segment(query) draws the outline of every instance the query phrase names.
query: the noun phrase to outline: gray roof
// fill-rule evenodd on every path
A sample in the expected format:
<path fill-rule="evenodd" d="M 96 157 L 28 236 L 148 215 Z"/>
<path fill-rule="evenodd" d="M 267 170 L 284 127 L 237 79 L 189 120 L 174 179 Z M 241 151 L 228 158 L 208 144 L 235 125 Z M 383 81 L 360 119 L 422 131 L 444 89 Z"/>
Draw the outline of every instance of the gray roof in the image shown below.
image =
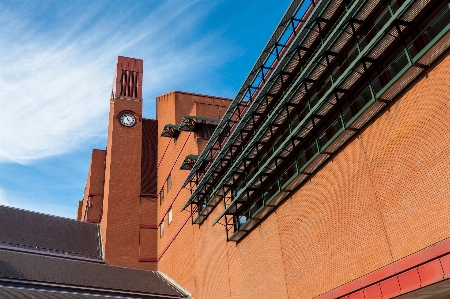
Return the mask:
<path fill-rule="evenodd" d="M 46 287 L 58 292 L 85 292 L 89 294 L 106 295 L 134 294 L 138 298 L 160 298 L 164 297 L 175 298 L 188 298 L 188 295 L 167 280 L 157 272 L 120 267 L 84 261 L 19 252 L 12 250 L 0 250 L 0 286 L 9 283 L 15 286 L 23 284 L 26 289 Z M 10 292 L 14 291 L 2 289 L 0 293 L 0 297 L 3 292 Z M 58 298 L 73 298 L 71 297 L 54 297 Z"/>
<path fill-rule="evenodd" d="M 96 299 L 119 298 L 127 298 L 120 296 L 106 296 L 92 295 L 80 293 L 69 293 L 38 289 L 29 289 L 17 287 L 6 287 L 0 285 L 0 298 L 21 299 Z"/>
<path fill-rule="evenodd" d="M 0 206 L 0 245 L 19 245 L 24 249 L 43 250 L 58 253 L 67 253 L 92 258 L 101 259 L 101 251 L 99 229 L 98 224 L 88 223 L 60 217 L 43 214 L 4 206 Z"/>

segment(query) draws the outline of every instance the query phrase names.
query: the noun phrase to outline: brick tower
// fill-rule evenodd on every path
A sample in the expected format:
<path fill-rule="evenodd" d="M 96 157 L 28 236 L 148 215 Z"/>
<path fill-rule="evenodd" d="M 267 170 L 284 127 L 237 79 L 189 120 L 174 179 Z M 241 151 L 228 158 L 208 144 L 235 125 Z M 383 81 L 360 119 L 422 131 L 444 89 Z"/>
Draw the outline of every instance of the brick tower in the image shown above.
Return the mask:
<path fill-rule="evenodd" d="M 101 225 L 105 260 L 110 264 L 131 266 L 138 263 L 139 249 L 139 216 L 141 180 L 142 109 L 142 93 L 143 61 L 139 59 L 128 58 L 119 56 L 113 82 L 113 87 L 111 96 L 105 169 L 105 176 L 103 210 Z"/>

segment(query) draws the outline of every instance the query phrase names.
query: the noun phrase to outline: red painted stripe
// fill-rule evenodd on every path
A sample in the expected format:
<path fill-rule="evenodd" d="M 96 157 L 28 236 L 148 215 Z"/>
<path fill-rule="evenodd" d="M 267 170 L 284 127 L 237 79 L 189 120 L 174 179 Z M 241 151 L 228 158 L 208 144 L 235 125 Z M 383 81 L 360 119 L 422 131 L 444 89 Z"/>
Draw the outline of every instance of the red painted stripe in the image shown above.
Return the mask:
<path fill-rule="evenodd" d="M 158 164 L 157 168 L 159 168 L 165 155 L 172 140 L 172 138 L 170 138 L 168 142 L 165 150 L 163 154 L 159 163 Z"/>
<path fill-rule="evenodd" d="M 167 176 L 165 181 L 167 181 L 167 180 L 179 158 L 188 140 L 192 133 L 189 133 L 189 134 L 186 139 L 178 154 L 178 155 L 173 164 Z M 165 183 L 164 183 L 162 187 L 158 193 L 159 195 L 163 189 L 164 189 Z"/>
<path fill-rule="evenodd" d="M 196 211 L 197 210 L 193 210 L 192 213 L 191 215 L 191 213 L 187 216 L 185 220 L 181 226 L 171 239 L 170 241 L 162 251 L 157 258 L 139 258 L 139 262 L 158 262 L 162 257 L 171 245 L 175 239 L 184 227 L 190 218 Z"/>

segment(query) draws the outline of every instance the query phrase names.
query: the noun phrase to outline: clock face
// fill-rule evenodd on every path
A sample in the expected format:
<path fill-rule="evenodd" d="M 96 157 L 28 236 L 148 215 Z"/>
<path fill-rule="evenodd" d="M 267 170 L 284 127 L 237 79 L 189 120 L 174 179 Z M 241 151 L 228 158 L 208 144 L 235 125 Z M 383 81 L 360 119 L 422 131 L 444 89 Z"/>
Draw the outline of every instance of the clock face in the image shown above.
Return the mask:
<path fill-rule="evenodd" d="M 135 125 L 136 121 L 136 118 L 130 113 L 125 113 L 121 115 L 119 120 L 121 124 L 127 127 L 131 127 Z"/>

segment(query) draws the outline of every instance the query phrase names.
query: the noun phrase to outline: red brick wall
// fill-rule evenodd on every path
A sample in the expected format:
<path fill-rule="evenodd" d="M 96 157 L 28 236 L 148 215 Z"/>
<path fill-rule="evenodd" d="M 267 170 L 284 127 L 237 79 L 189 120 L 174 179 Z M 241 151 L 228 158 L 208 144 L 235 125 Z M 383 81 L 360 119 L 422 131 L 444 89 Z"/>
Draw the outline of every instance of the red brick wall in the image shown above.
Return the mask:
<path fill-rule="evenodd" d="M 83 200 L 81 200 L 78 202 L 78 206 L 76 220 L 82 220 L 82 216 L 83 204 L 84 203 Z"/>
<path fill-rule="evenodd" d="M 303 186 L 239 243 L 226 242 L 225 228 L 221 224 L 210 225 L 223 208 L 221 203 L 201 226 L 186 224 L 161 258 L 157 267 L 190 291 L 195 298 L 312 298 L 400 259 L 450 236 L 450 176 L 450 126 L 449 81 L 450 57 L 447 53 L 438 64 L 430 68 L 390 106 L 331 159 Z M 188 199 L 189 191 L 182 189 L 174 203 L 174 219 L 184 219 L 186 212 L 179 213 L 179 207 Z M 169 159 L 180 148 L 174 148 L 160 166 L 163 178 L 173 160 Z M 188 172 L 179 172 L 172 180 L 175 194 Z M 166 228 L 165 236 L 158 241 L 163 245 L 172 233 Z M 185 141 L 182 133 L 177 142 Z M 158 178 L 158 190 L 163 181 Z"/>
<path fill-rule="evenodd" d="M 188 211 L 180 212 L 190 192 L 186 189 L 180 190 L 179 186 L 184 182 L 188 171 L 180 169 L 181 164 L 186 156 L 190 154 L 199 154 L 206 144 L 206 140 L 196 139 L 194 133 L 182 131 L 177 139 L 172 139 L 160 136 L 158 143 L 158 165 L 158 192 L 164 188 L 164 200 L 161 204 L 159 199 L 158 206 L 158 225 L 164 218 L 165 233 L 158 241 L 158 257 L 163 254 L 166 248 L 174 246 L 185 252 L 195 252 L 195 244 L 190 236 L 185 234 L 186 230 L 191 232 L 198 227 L 192 227 Z M 222 116 L 231 100 L 178 92 L 173 92 L 157 98 L 157 113 L 159 132 L 163 129 L 164 125 L 170 123 L 179 125 L 183 117 L 189 115 L 194 115 L 212 118 Z M 177 254 L 173 257 L 175 262 L 188 267 L 193 266 L 193 255 L 186 256 Z M 181 284 L 186 283 L 188 290 L 193 280 L 194 269 L 189 272 L 185 272 L 185 277 L 179 277 Z M 172 264 L 172 260 L 164 259 L 159 262 L 164 263 L 175 271 L 186 269 Z M 167 212 L 172 204 L 173 212 L 173 222 L 169 225 Z M 168 191 L 167 182 L 168 173 L 172 173 L 172 188 Z M 167 109 L 173 109 L 174 113 L 167 113 Z M 181 233 L 177 235 L 182 227 Z M 161 269 L 166 268 L 161 265 Z"/>
<path fill-rule="evenodd" d="M 101 225 L 105 258 L 107 263 L 121 266 L 134 267 L 139 267 L 139 250 L 140 218 L 141 164 L 142 126 L 141 118 L 142 112 L 142 102 L 128 99 L 113 99 L 111 102 L 108 132 L 108 142 L 107 146 L 105 180 L 103 216 Z M 134 112 L 138 120 L 134 127 L 124 127 L 119 123 L 118 116 L 125 109 Z"/>
<path fill-rule="evenodd" d="M 102 212 L 104 184 L 105 168 L 105 164 L 106 150 L 93 149 L 92 153 L 88 176 L 83 199 L 77 220 L 81 220 L 91 222 L 99 222 L 101 218 Z"/>

